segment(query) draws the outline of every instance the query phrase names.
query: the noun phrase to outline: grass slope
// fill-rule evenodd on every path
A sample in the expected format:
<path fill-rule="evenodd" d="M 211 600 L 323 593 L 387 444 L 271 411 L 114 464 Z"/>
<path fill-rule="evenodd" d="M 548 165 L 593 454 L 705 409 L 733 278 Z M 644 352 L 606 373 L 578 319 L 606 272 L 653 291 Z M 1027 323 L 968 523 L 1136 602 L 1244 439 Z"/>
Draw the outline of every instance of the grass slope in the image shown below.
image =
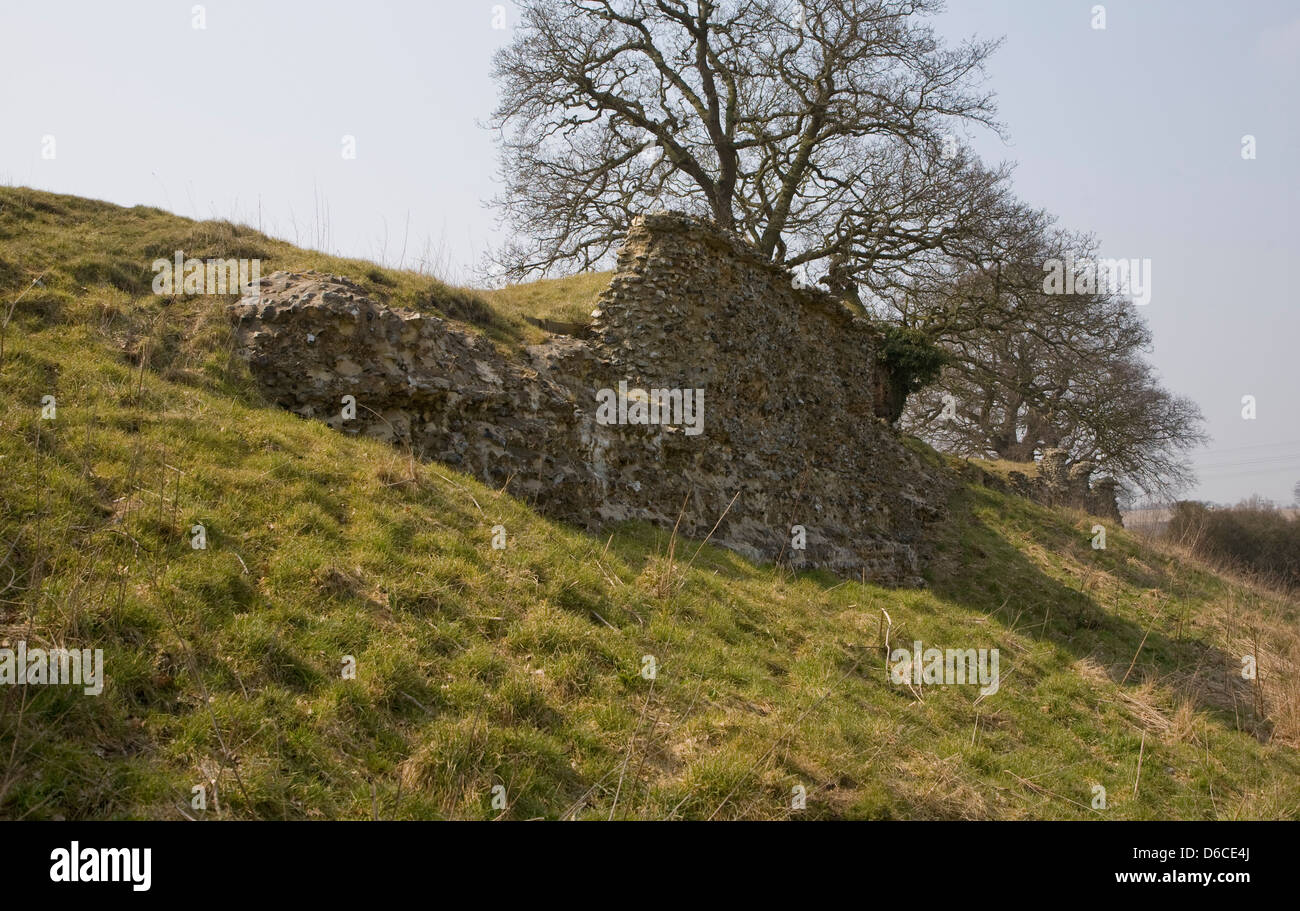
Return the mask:
<path fill-rule="evenodd" d="M 484 305 L 503 344 L 521 341 L 528 291 L 501 315 L 482 297 L 423 278 L 298 250 L 245 229 L 8 187 L 0 192 L 0 315 L 41 274 L 11 312 L 0 370 L 0 644 L 103 648 L 107 686 L 99 698 L 70 687 L 0 687 L 0 818 L 304 818 L 937 818 L 1295 818 L 1300 802 L 1294 691 L 1296 605 L 1110 528 L 1105 551 L 1091 548 L 1093 518 L 1047 510 L 973 482 L 954 500 L 925 591 L 898 591 L 812 573 L 795 575 L 635 524 L 595 538 L 542 519 L 524 504 L 445 468 L 268 407 L 231 351 L 223 298 L 162 299 L 149 293 L 148 261 L 178 248 L 197 256 L 265 255 L 269 268 L 318 268 L 358 277 L 391 300 L 443 310 Z M 1001 690 L 985 698 L 970 686 L 899 687 L 886 679 L 881 644 L 1001 649 Z M 559 285 L 537 295 L 543 307 L 580 307 L 593 282 L 581 278 L 567 303 Z M 1235 672 L 1246 653 L 1261 655 L 1257 685 Z M 206 526 L 207 549 L 190 547 L 192 525 Z M 191 808 L 192 788 L 207 786 L 207 810 Z M 56 396 L 57 418 L 41 419 L 43 395 Z M 491 527 L 506 527 L 507 549 L 491 548 Z M 791 810 L 794 787 L 807 789 L 807 809 Z M 1093 809 L 1096 785 L 1106 788 L 1107 809 Z M 356 679 L 343 678 L 345 655 L 355 659 Z"/>

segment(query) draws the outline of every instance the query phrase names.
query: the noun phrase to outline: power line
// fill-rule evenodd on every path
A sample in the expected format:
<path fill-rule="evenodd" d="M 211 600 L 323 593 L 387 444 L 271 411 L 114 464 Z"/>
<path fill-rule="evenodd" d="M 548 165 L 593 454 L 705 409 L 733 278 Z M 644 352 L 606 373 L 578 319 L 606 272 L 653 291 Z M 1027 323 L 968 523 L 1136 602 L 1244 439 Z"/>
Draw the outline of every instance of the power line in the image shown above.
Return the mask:
<path fill-rule="evenodd" d="M 1193 464 L 1200 468 L 1211 469 L 1231 469 L 1240 467 L 1259 466 L 1269 466 L 1276 465 L 1280 467 L 1286 467 L 1292 463 L 1300 465 L 1300 453 L 1267 458 L 1208 463 L 1198 463 L 1193 460 Z"/>
<path fill-rule="evenodd" d="M 1218 481 L 1240 477 L 1259 477 L 1280 475 L 1289 470 L 1286 466 L 1273 469 L 1254 469 L 1218 474 L 1210 473 L 1204 478 L 1198 473 L 1198 480 Z M 1296 467 L 1295 471 L 1300 471 L 1300 467 Z"/>
<path fill-rule="evenodd" d="M 1206 454 L 1214 455 L 1239 451 L 1286 446 L 1300 446 L 1300 440 L 1292 440 L 1273 443 L 1254 444 L 1237 447 L 1214 448 L 1205 450 Z"/>

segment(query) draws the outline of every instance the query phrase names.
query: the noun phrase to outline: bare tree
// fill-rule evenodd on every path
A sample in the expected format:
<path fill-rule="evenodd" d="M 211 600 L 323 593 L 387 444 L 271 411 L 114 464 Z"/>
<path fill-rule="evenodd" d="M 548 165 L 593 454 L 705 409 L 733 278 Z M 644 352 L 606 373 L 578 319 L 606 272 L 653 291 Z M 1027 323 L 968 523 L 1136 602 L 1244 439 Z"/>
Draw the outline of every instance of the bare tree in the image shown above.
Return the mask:
<path fill-rule="evenodd" d="M 943 7 L 941 0 L 520 0 L 522 20 L 514 39 L 494 60 L 502 95 L 491 124 L 500 134 L 504 191 L 498 202 L 516 238 L 498 257 L 514 278 L 559 266 L 587 268 L 607 258 L 636 214 L 658 204 L 696 212 L 745 237 L 767 258 L 792 266 L 837 260 L 839 281 L 889 287 L 893 271 L 928 251 L 956 249 L 986 208 L 1001 192 L 1005 171 L 985 169 L 956 142 L 957 130 L 977 123 L 997 129 L 992 97 L 978 88 L 982 64 L 997 43 L 971 41 L 946 49 L 924 21 Z"/>
<path fill-rule="evenodd" d="M 1129 307 L 1103 296 L 1063 298 L 1042 293 L 1043 261 L 1062 250 L 1087 250 L 1092 241 L 1060 231 L 1045 213 L 1020 205 L 1010 194 L 1007 167 L 986 168 L 956 137 L 976 126 L 999 130 L 992 96 L 980 89 L 982 66 L 997 42 L 940 43 L 926 21 L 943 7 L 941 0 L 521 0 L 522 24 L 493 67 L 503 93 L 492 120 L 501 144 L 503 193 L 497 201 L 515 239 L 497 257 L 513 279 L 557 268 L 589 268 L 608 260 L 637 213 L 662 205 L 699 214 L 740 235 L 771 261 L 804 270 L 846 301 L 902 325 L 896 340 L 921 380 L 931 372 L 921 341 L 943 347 L 950 357 L 941 387 L 913 404 L 910 423 L 958 451 L 1026 458 L 1044 446 L 1063 446 L 1145 486 L 1186 479 L 1181 452 L 1199 438 L 1196 407 L 1163 391 L 1139 355 L 1151 339 Z M 935 428 L 936 396 L 948 392 L 966 403 L 961 423 Z M 918 383 L 902 383 L 895 412 Z"/>
<path fill-rule="evenodd" d="M 1079 261 L 1095 260 L 1096 244 L 1091 238 L 1055 230 L 1046 215 L 1020 210 L 1012 221 L 1020 230 L 1001 232 L 1001 244 L 983 261 L 952 264 L 948 284 L 918 282 L 908 294 L 893 297 L 898 321 L 920 328 L 947 353 L 947 363 L 935 384 L 911 399 L 903 425 L 945 450 L 960 454 L 1028 461 L 1045 448 L 1066 449 L 1073 461 L 1085 461 L 1150 494 L 1170 495 L 1192 480 L 1186 453 L 1205 440 L 1200 411 L 1191 401 L 1166 391 L 1142 356 L 1152 343 L 1149 330 L 1128 298 L 1109 290 L 1086 294 L 1047 294 L 1043 286 L 1044 263 L 1071 254 Z"/>

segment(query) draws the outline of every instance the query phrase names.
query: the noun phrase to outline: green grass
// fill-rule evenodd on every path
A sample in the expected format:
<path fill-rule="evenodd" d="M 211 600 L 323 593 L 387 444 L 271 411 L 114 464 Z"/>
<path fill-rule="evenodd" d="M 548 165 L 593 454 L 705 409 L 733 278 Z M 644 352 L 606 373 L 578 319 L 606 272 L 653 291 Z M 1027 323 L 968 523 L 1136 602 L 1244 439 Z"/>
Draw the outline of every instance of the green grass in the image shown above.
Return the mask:
<path fill-rule="evenodd" d="M 349 275 L 396 303 L 442 308 L 458 292 L 424 278 L 297 250 L 242 228 L 17 189 L 0 189 L 0 299 L 5 311 L 39 273 L 46 277 L 15 306 L 0 367 L 0 640 L 104 649 L 107 688 L 98 698 L 68 687 L 0 687 L 0 817 L 11 818 L 623 818 L 1296 818 L 1300 795 L 1294 691 L 1296 605 L 1110 527 L 1106 551 L 1091 548 L 1093 518 L 1040 507 L 975 484 L 955 497 L 922 591 L 905 591 L 752 564 L 727 551 L 669 539 L 669 533 L 638 523 L 591 536 L 543 519 L 525 505 L 439 464 L 413 463 L 398 451 L 268 407 L 231 351 L 224 298 L 159 299 L 148 292 L 148 249 L 226 256 L 267 254 L 270 268 L 314 268 Z M 1000 648 L 1002 689 L 982 700 L 973 686 L 906 688 L 888 682 L 880 647 L 885 629 L 891 644 Z M 515 310 L 484 294 L 510 345 L 523 315 L 579 313 L 599 280 L 583 277 L 567 302 L 561 285 L 512 290 Z M 1232 675 L 1245 648 L 1263 655 L 1258 689 Z M 208 785 L 208 810 L 191 809 L 192 787 Z M 57 418 L 41 420 L 42 395 L 56 396 Z M 206 526 L 207 549 L 190 547 L 192 525 Z M 509 547 L 492 550 L 491 528 L 505 525 Z M 1107 788 L 1108 809 L 1092 810 L 1094 784 Z M 791 811 L 793 787 L 807 789 L 807 809 Z M 641 676 L 644 656 L 655 657 L 655 680 Z M 355 659 L 356 679 L 343 678 L 344 656 Z M 493 787 L 504 787 L 505 808 L 493 807 Z"/>
<path fill-rule="evenodd" d="M 526 284 L 508 286 L 499 290 L 483 292 L 493 309 L 511 324 L 532 326 L 529 319 L 585 326 L 591 322 L 591 313 L 597 306 L 599 295 L 608 285 L 612 276 L 611 272 L 595 272 L 554 279 L 545 279 Z"/>
<path fill-rule="evenodd" d="M 346 276 L 361 285 L 371 296 L 393 307 L 404 307 L 460 320 L 507 348 L 538 341 L 545 335 L 529 319 L 587 323 L 599 292 L 608 284 L 609 273 L 589 273 L 489 291 L 455 288 L 422 273 L 381 267 L 369 262 L 301 249 L 243 226 L 224 221 L 197 222 L 148 207 L 123 208 L 104 202 L 13 187 L 0 187 L 0 214 L 4 243 L 0 250 L 0 288 L 21 290 L 31 280 L 43 275 L 40 300 L 55 312 L 69 301 L 97 289 L 118 291 L 147 309 L 156 309 L 159 301 L 150 295 L 155 258 L 171 259 L 177 249 L 200 260 L 215 257 L 261 259 L 263 276 L 275 270 L 313 270 Z"/>

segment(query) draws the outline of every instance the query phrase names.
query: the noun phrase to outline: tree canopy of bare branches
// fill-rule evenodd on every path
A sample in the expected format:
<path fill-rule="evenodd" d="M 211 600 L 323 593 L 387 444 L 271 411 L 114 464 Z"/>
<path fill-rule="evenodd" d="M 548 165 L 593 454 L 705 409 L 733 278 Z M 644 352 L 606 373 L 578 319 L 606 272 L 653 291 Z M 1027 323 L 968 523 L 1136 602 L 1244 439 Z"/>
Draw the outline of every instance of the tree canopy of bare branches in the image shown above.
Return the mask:
<path fill-rule="evenodd" d="M 834 261 L 842 278 L 874 286 L 929 251 L 956 252 L 1003 188 L 1004 171 L 986 169 L 955 140 L 956 131 L 975 124 L 997 128 L 993 98 L 979 88 L 982 64 L 997 43 L 970 41 L 949 49 L 937 39 L 925 19 L 943 6 L 939 0 L 520 0 L 522 20 L 514 39 L 494 60 L 502 97 L 492 119 L 502 147 L 503 210 L 516 238 L 499 257 L 509 276 L 519 277 L 559 266 L 587 268 L 604 260 L 622 238 L 633 215 L 657 205 L 703 214 L 744 237 L 771 260 L 791 266 Z"/>
<path fill-rule="evenodd" d="M 1071 255 L 1081 262 L 1096 261 L 1096 244 L 1090 237 L 1055 230 L 1043 213 L 1019 211 L 1016 238 L 981 263 L 954 264 L 947 283 L 917 284 L 911 292 L 892 296 L 896 321 L 920 329 L 947 353 L 947 362 L 936 383 L 912 398 L 904 416 L 904 425 L 946 451 L 964 455 L 1029 461 L 1046 448 L 1066 449 L 1073 461 L 1087 460 L 1124 482 L 1147 493 L 1169 495 L 1191 481 L 1186 452 L 1205 441 L 1197 405 L 1164 389 L 1143 355 L 1152 342 L 1149 330 L 1130 299 L 1111 290 L 1085 294 L 1049 294 L 1044 291 L 1044 263 Z"/>

